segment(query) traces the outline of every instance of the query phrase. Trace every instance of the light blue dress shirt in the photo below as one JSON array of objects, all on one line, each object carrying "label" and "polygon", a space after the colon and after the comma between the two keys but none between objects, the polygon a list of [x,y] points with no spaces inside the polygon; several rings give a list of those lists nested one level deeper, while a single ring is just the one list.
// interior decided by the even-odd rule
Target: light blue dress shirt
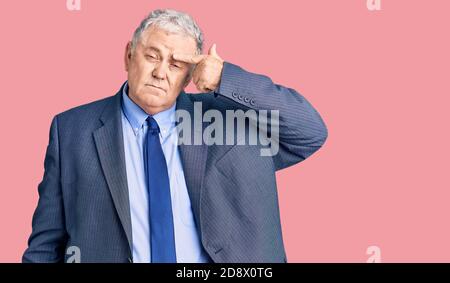
[{"label": "light blue dress shirt", "polygon": [[[140,263],[150,262],[151,256],[148,197],[144,166],[144,143],[148,127],[146,119],[149,115],[128,97],[128,84],[126,83],[123,89],[122,98],[122,121],[125,155],[127,178],[129,194],[132,229],[133,253],[133,262]],[[196,227],[186,184],[177,142],[178,136],[175,124],[175,116],[176,102],[172,107],[153,116],[160,128],[160,140],[167,164],[171,194],[177,263],[187,262],[196,263],[208,262],[208,257],[202,246]]]}]

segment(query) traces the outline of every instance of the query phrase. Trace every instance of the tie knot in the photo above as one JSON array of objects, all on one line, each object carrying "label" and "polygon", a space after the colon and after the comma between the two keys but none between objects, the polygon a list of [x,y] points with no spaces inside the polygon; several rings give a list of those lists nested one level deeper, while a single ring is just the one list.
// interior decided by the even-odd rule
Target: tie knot
[{"label": "tie knot", "polygon": [[150,133],[158,133],[160,132],[158,124],[155,119],[151,116],[148,116],[146,120],[148,124],[149,128],[148,130],[152,132]]}]

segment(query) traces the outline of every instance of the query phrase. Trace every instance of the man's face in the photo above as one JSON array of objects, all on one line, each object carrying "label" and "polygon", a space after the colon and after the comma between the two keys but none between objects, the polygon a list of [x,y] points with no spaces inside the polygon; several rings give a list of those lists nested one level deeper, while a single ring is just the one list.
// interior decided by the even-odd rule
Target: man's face
[{"label": "man's face", "polygon": [[133,52],[131,47],[131,43],[128,43],[125,56],[125,66],[128,73],[129,97],[145,111],[149,114],[155,114],[171,107],[180,93],[188,84],[190,80],[189,73],[190,66],[185,63],[172,60],[172,54],[176,53],[185,54],[195,54],[197,49],[195,40],[191,37],[179,34],[169,33],[164,30],[154,26],[150,26],[142,35]]}]

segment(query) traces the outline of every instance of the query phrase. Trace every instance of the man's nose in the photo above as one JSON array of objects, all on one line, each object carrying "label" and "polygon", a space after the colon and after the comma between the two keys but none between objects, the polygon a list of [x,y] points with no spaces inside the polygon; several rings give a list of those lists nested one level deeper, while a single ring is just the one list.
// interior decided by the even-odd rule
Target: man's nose
[{"label": "man's nose", "polygon": [[166,75],[167,69],[164,63],[160,62],[157,64],[156,64],[154,69],[152,73],[155,78],[160,79],[160,80],[165,79]]}]

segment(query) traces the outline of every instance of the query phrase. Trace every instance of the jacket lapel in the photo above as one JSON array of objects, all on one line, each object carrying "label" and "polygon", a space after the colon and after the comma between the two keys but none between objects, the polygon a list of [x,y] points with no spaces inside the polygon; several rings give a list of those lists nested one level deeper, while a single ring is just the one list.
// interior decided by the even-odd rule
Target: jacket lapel
[{"label": "jacket lapel", "polygon": [[112,198],[120,220],[125,232],[130,247],[130,251],[132,251],[131,217],[130,212],[129,196],[126,173],[124,147],[121,117],[121,100],[122,88],[114,97],[111,103],[105,107],[100,119],[104,125],[94,132],[94,138],[100,161]]},{"label": "jacket lapel", "polygon": [[[209,123],[204,123],[201,121],[203,113],[201,109],[194,110],[194,104],[185,92],[183,90],[177,99],[177,122],[180,123],[182,119],[179,119],[179,110],[187,111],[189,114],[191,122],[191,139],[190,144],[179,144],[178,146],[183,167],[187,187],[190,198],[191,204],[195,218],[197,227],[201,234],[201,229],[200,225],[201,221],[201,209],[200,205],[201,201],[201,194],[205,172],[208,150],[208,146],[204,143],[202,137],[200,145],[194,144],[194,136],[197,135],[201,137],[204,129]],[[193,126],[196,124],[201,126]],[[197,116],[194,115],[195,112]]]}]

